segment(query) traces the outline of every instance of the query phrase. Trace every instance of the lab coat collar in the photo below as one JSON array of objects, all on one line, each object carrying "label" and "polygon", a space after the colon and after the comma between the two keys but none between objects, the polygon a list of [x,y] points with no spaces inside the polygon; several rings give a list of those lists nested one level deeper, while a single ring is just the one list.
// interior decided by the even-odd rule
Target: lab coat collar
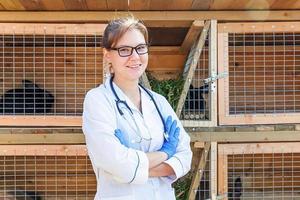
[{"label": "lab coat collar", "polygon": [[[116,93],[120,99],[121,100],[126,101],[129,107],[133,110],[135,110],[139,112],[139,110],[133,103],[119,87],[113,82],[113,86],[116,92]],[[154,104],[152,103],[151,103],[151,99],[144,89],[142,89],[139,85],[139,89],[141,93],[142,109],[144,113],[145,108],[149,106],[149,104]],[[105,86],[110,92],[114,99],[117,100],[111,89],[110,85],[110,81],[111,77],[108,77],[105,82]]]}]

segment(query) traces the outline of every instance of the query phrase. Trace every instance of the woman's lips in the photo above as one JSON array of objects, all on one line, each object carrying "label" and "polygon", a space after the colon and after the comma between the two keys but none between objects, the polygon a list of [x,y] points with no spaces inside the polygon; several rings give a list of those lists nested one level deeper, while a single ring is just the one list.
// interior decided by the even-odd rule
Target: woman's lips
[{"label": "woman's lips", "polygon": [[142,66],[142,64],[138,64],[134,65],[127,66],[125,67],[132,68],[137,68]]}]

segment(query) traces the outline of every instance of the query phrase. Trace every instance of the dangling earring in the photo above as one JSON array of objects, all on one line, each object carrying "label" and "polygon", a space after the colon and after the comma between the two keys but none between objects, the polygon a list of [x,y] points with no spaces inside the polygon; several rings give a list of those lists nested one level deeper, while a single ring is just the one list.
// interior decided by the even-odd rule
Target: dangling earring
[{"label": "dangling earring", "polygon": [[114,74],[113,67],[112,68],[112,63],[108,63],[108,71],[111,75]]}]

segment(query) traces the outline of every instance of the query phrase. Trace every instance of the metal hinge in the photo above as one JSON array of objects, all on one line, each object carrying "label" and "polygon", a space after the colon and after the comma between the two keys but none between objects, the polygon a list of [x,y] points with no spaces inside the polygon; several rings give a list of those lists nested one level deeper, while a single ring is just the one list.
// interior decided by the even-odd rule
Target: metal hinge
[{"label": "metal hinge", "polygon": [[216,75],[214,75],[208,78],[203,80],[205,84],[212,82],[214,82],[218,79],[224,78],[228,76],[228,72],[226,71],[221,73],[220,73]]}]

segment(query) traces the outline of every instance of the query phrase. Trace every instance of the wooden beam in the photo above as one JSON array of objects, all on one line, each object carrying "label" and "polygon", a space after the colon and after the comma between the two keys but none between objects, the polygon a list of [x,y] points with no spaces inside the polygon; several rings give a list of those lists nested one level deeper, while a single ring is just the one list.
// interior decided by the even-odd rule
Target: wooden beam
[{"label": "wooden beam", "polygon": [[59,133],[55,134],[0,134],[0,145],[15,144],[85,144],[85,139],[83,134],[62,133]]},{"label": "wooden beam", "polygon": [[78,155],[85,156],[87,155],[86,145],[1,145],[0,148],[0,155],[9,155],[16,156],[20,155],[25,156],[23,155],[45,156],[45,155],[49,156],[51,155],[56,156],[63,155],[61,156],[69,155],[80,156]]},{"label": "wooden beam", "polygon": [[[210,32],[209,39],[209,50],[208,48],[209,54],[209,62],[209,77],[212,77],[217,76],[218,67],[217,62],[218,64],[218,58],[217,54],[218,50],[217,43],[218,43],[217,36],[217,21],[215,20],[211,20]],[[210,112],[209,111],[210,116],[209,118],[211,122],[210,124],[214,127],[217,126],[217,120],[218,122],[217,113],[218,115],[217,106],[218,99],[217,96],[217,81],[213,81],[209,84],[210,88],[210,100],[209,104]]]},{"label": "wooden beam", "polygon": [[234,144],[219,144],[218,149],[218,154],[221,155],[227,155],[248,154],[252,154],[250,155],[256,154],[260,154],[265,153],[263,154],[272,153],[292,153],[299,152],[299,148],[300,142],[283,142],[277,143],[254,143]]},{"label": "wooden beam", "polygon": [[217,142],[211,142],[210,155],[210,178],[210,188],[211,200],[216,200],[217,198],[217,166],[218,168],[217,160],[218,156],[217,147]]},{"label": "wooden beam", "polygon": [[194,142],[194,146],[193,144],[194,148],[204,148],[205,147],[205,143],[203,142],[198,141]]},{"label": "wooden beam", "polygon": [[210,147],[210,143],[208,142],[209,143],[205,143],[204,149],[201,151],[200,156],[199,162],[197,164],[195,171],[195,176],[193,176],[193,177],[189,191],[188,196],[188,200],[194,200],[196,195],[196,192],[200,183],[202,176],[203,175],[206,164],[206,162]]},{"label": "wooden beam", "polygon": [[152,55],[164,55],[173,54],[177,54],[186,55],[180,51],[180,47],[178,46],[150,46],[149,50],[149,54]]},{"label": "wooden beam", "polygon": [[[136,11],[130,12],[136,17],[146,22],[148,21],[155,25],[156,22],[171,21],[189,21],[191,24],[185,24],[185,27],[189,27],[194,20],[202,20],[215,19],[221,22],[228,21],[295,21],[300,20],[300,12],[297,10],[278,10],[274,11],[266,10],[261,11]],[[80,11],[72,11],[68,12],[62,11],[54,12],[49,11],[45,12],[21,11],[16,12],[4,11],[0,13],[0,22],[62,22],[99,23],[106,22],[119,16],[128,16],[128,12],[118,12],[110,11],[112,12],[102,11],[99,12],[89,11],[84,12]],[[178,23],[179,26],[182,23]]]},{"label": "wooden beam", "polygon": [[81,116],[47,116],[43,115],[29,116],[21,116],[8,115],[4,116],[0,116],[0,125],[5,126],[76,126],[78,127],[82,125],[82,120]]},{"label": "wooden beam", "polygon": [[47,24],[25,23],[0,23],[0,31],[4,34],[24,35],[28,34],[45,35],[75,35],[89,35],[87,34],[96,35],[103,35],[104,30],[106,26],[106,24]]},{"label": "wooden beam", "polygon": [[300,130],[298,131],[274,131],[246,132],[190,132],[189,134],[191,138],[191,141],[202,141],[209,142],[213,141],[220,142],[254,142],[279,141],[277,142],[282,141],[280,142],[287,141],[300,141]]},{"label": "wooden beam", "polygon": [[[195,148],[203,148],[203,142],[209,142],[213,141],[218,142],[269,142],[279,142],[300,141],[300,131],[264,131],[262,132],[190,132],[189,134],[192,142],[196,142],[194,145]],[[41,144],[85,144],[84,134],[80,133],[57,133],[41,134],[21,133],[7,133],[10,131],[1,131],[0,138],[0,144]]]},{"label": "wooden beam", "polygon": [[240,23],[222,23],[218,24],[218,33],[244,33],[242,34],[249,33],[260,33],[260,32],[264,33],[268,33],[295,32],[299,31],[300,26],[300,22],[294,22],[296,21],[292,22],[268,22],[270,23],[262,22],[258,22],[250,23],[252,22]]},{"label": "wooden beam", "polygon": [[192,23],[192,24],[181,46],[181,51],[186,53],[187,52],[189,51],[192,46],[192,44],[196,41],[199,34],[204,25],[204,21],[196,20]]}]

